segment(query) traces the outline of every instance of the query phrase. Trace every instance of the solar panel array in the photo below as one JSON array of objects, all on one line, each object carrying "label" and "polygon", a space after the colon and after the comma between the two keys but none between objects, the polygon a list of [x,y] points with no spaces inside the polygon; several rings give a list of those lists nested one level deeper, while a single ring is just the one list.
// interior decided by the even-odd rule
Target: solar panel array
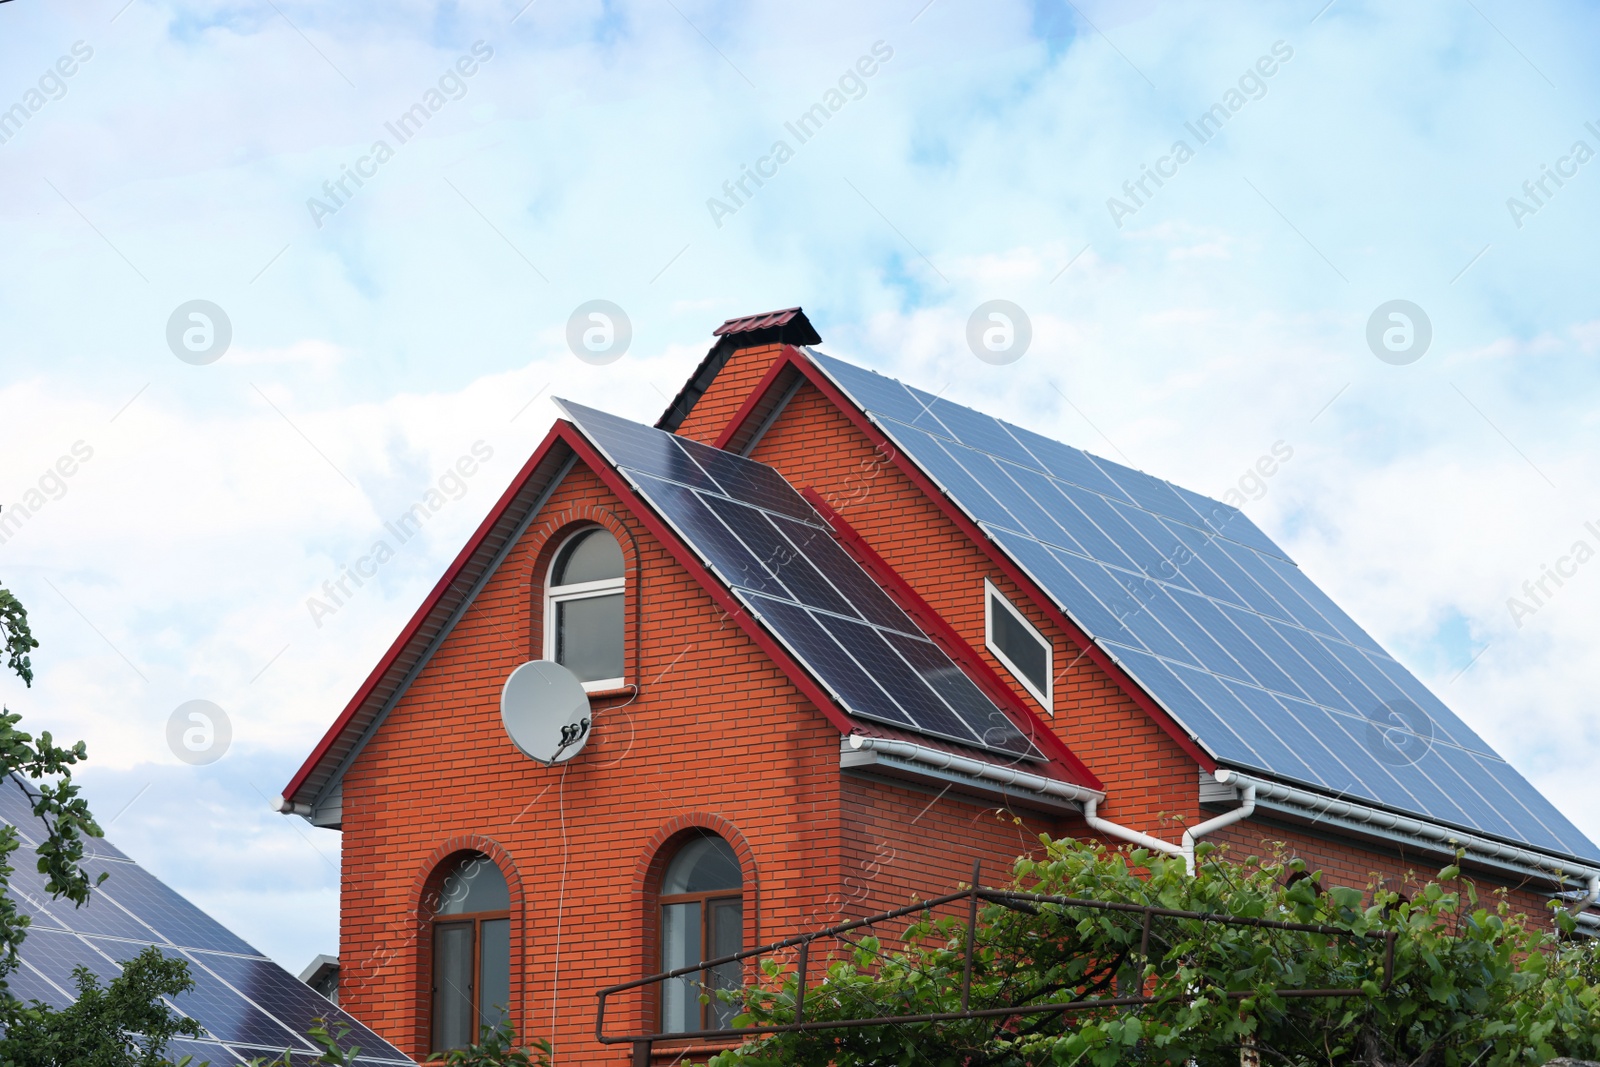
[{"label": "solar panel array", "polygon": [[74,969],[86,966],[103,987],[121,973],[121,965],[154,945],[166,957],[185,961],[196,987],[169,1000],[170,1006],[200,1023],[209,1035],[203,1040],[178,1039],[168,1045],[167,1056],[174,1061],[191,1054],[193,1064],[236,1065],[257,1057],[274,1058],[289,1050],[295,1064],[315,1062],[315,1048],[305,1036],[318,1017],[351,1027],[343,1046],[360,1045],[362,1064],[413,1064],[409,1058],[187,901],[104,840],[90,840],[86,868],[93,877],[109,874],[84,907],[52,898],[38,869],[36,847],[45,840],[45,829],[19,779],[0,777],[0,820],[17,827],[22,846],[14,853],[10,895],[32,922],[20,951],[21,963],[6,980],[11,993],[25,1002],[36,1000],[61,1010],[75,999]]},{"label": "solar panel array", "polygon": [[907,730],[1021,758],[1043,758],[1012,721],[916,626],[836,541],[816,511],[774,469],[733,454],[567,401],[559,401],[574,423],[799,662],[852,714]]},{"label": "solar panel array", "polygon": [[1305,576],[1292,560],[1238,509],[812,350],[814,363],[1086,632],[1220,762],[1563,855],[1600,860],[1600,851],[1502,758]]}]

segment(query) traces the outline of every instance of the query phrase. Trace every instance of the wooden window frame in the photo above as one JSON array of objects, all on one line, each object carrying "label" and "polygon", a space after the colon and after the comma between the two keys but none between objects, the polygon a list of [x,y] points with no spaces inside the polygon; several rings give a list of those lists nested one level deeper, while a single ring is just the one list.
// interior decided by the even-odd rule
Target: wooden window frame
[{"label": "wooden window frame", "polygon": [[[502,911],[473,912],[454,915],[435,915],[430,921],[429,932],[430,936],[429,1033],[430,1054],[450,1050],[438,1048],[437,1019],[435,1015],[435,999],[438,977],[437,929],[442,926],[471,924],[473,928],[471,974],[471,1001],[472,1035],[470,1044],[477,1044],[480,1034],[482,1011],[480,1003],[482,972],[482,925],[484,921],[511,920],[510,909]],[[515,962],[511,961],[510,971],[514,972]]]},{"label": "wooden window frame", "polygon": [[[721,889],[709,891],[658,896],[657,921],[657,932],[665,931],[665,909],[669,906],[700,903],[700,953],[698,962],[710,959],[711,925],[711,905],[716,901],[739,900],[741,912],[741,946],[743,942],[743,917],[744,891],[742,883],[738,890]],[[709,1016],[712,1003],[698,1003],[698,1029],[710,1029]],[[658,989],[656,1009],[663,1026],[666,1021],[666,987],[664,983]],[[702,993],[711,990],[711,969],[701,970],[700,988]],[[658,937],[663,958],[667,947],[663,937]],[[659,961],[664,969],[665,959]],[[741,869],[741,884],[744,879]]]}]

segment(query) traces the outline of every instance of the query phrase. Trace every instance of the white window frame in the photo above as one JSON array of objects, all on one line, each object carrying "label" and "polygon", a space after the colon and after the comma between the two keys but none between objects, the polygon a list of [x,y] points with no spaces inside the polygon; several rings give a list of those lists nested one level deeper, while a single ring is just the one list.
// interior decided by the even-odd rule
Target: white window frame
[{"label": "white window frame", "polygon": [[[1042,706],[1050,716],[1054,714],[1053,699],[1053,645],[1011,602],[989,579],[984,578],[984,602],[983,606],[986,647],[1008,670],[1011,674]],[[1017,621],[1044,646],[1046,653],[1045,689],[1041,692],[1017,665],[1013,662],[997,644],[993,631],[990,604],[996,600]]]},{"label": "white window frame", "polygon": [[[551,561],[545,572],[544,591],[543,659],[554,662],[556,657],[557,637],[557,606],[562,603],[612,594],[625,594],[626,575],[617,578],[570,584],[558,587],[551,584],[555,566],[568,546],[577,539],[595,530],[605,530],[600,526],[586,526],[565,537],[551,557]],[[622,688],[625,684],[624,676],[601,679],[581,683],[586,693]],[[624,663],[626,663],[626,624],[624,620]]]}]

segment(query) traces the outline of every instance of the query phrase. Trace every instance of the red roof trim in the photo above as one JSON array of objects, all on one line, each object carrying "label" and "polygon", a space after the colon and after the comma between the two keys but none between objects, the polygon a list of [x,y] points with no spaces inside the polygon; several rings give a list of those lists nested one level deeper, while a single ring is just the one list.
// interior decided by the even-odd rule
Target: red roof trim
[{"label": "red roof trim", "polygon": [[532,475],[558,441],[564,439],[558,427],[553,427],[510,483],[381,659],[284,789],[282,795],[291,802],[358,713],[363,705],[426,622],[435,606],[451,587]]},{"label": "red roof trim", "polygon": [[[1069,618],[1039,587],[908,458],[845,396],[823,372],[792,345],[787,345],[764,377],[757,391],[766,391],[784,367],[794,366],[876,446],[888,448],[898,469],[914,482],[985,554],[991,562],[1029,594],[1039,608],[1085,650],[1089,658],[1112,678],[1167,734],[1209,774],[1219,766],[1157,702]],[[719,436],[719,440],[732,435],[737,429],[732,427]]]},{"label": "red roof trim", "polygon": [[814,488],[806,487],[801,493],[827,520],[847,549],[912,618],[957,664],[970,677],[974,676],[982,692],[1026,725],[1028,735],[1074,773],[1075,784],[1088,785],[1104,793],[1104,785],[1037,713],[1017,697],[1011,688],[930,604],[926,602]]}]

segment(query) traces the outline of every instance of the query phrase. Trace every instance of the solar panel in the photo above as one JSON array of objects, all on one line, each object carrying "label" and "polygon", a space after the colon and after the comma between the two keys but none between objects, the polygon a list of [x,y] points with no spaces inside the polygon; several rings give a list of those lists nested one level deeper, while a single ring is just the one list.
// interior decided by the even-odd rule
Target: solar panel
[{"label": "solar panel", "polygon": [[201,911],[103,840],[89,840],[86,851],[93,855],[84,865],[92,876],[109,875],[82,907],[51,897],[37,868],[37,847],[46,837],[42,822],[33,815],[29,795],[20,779],[0,777],[0,819],[17,828],[23,844],[12,857],[11,896],[34,921],[20,949],[21,965],[7,979],[8,988],[18,998],[64,1007],[76,997],[75,968],[86,966],[104,986],[121,973],[122,965],[153,946],[167,957],[186,961],[196,988],[170,1000],[175,1009],[204,1026],[207,1039],[173,1041],[167,1053],[174,1061],[186,1054],[215,1065],[243,1063],[254,1057],[275,1057],[289,1049],[311,1064],[317,1051],[306,1036],[315,1015],[352,1028],[344,1043],[360,1045],[362,1064],[409,1064],[413,1061]]},{"label": "solar panel", "polygon": [[[1600,850],[1418,680],[1308,579],[1284,552],[1238,509],[809,349],[811,360],[1091,637],[1220,762],[1563,855],[1600,861]],[[1395,723],[1395,707],[1415,709],[1416,724]]]},{"label": "solar panel", "polygon": [[834,539],[821,517],[776,471],[759,463],[567,401],[560,401],[569,417],[777,639],[854,715],[962,744],[1026,759],[1044,758],[1015,724],[916,626]]}]

